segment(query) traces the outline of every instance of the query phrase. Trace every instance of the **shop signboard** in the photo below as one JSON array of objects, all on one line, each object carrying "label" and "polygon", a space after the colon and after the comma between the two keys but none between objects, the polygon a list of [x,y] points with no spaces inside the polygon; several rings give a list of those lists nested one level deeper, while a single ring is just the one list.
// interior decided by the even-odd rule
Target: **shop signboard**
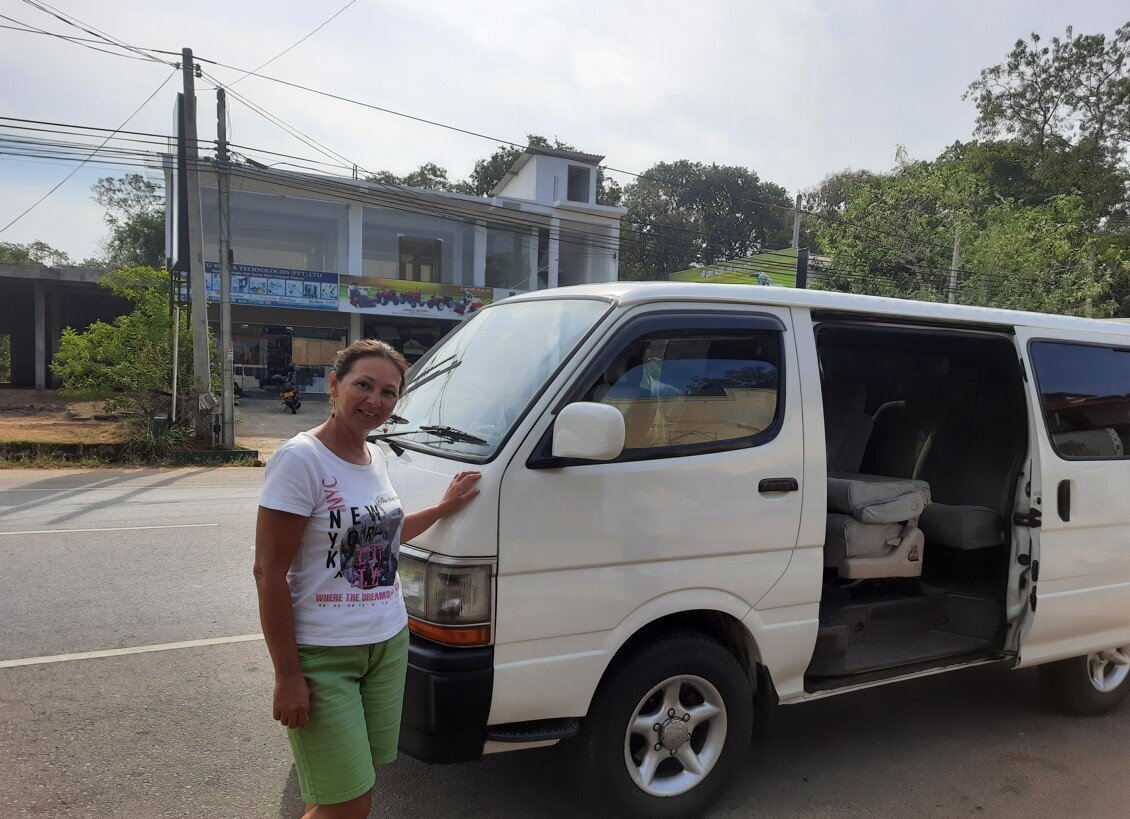
[{"label": "shop signboard", "polygon": [[[263,306],[326,310],[337,311],[339,300],[339,278],[337,274],[323,272],[251,265],[233,264],[231,268],[231,303]],[[220,267],[218,262],[205,262],[207,298],[211,301],[220,301]]]},{"label": "shop signboard", "polygon": [[461,320],[495,300],[506,297],[511,291],[490,288],[341,275],[340,280],[339,311],[381,315],[394,315],[447,320]]}]

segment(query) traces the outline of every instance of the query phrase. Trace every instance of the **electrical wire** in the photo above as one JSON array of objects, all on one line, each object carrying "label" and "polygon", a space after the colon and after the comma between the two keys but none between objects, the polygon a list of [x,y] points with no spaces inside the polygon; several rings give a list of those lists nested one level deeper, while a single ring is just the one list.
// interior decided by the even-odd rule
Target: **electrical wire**
[{"label": "electrical wire", "polygon": [[[40,198],[0,229],[0,236],[49,197],[80,170],[89,160],[89,158],[82,161],[58,183]],[[122,123],[120,127],[124,128],[164,87],[176,73],[178,69],[174,69],[161,83]],[[100,147],[104,147],[115,134],[112,134],[105,139]]]},{"label": "electrical wire", "polygon": [[[240,81],[250,75],[302,90],[422,123],[485,139],[518,148],[527,148],[524,144],[496,137],[372,104],[258,73],[258,69],[246,70],[205,58],[193,58],[226,69],[243,72]],[[750,197],[740,197],[738,201],[771,208],[781,212],[798,213],[852,227],[856,229],[900,239],[945,250],[950,248],[925,238],[910,236],[846,220],[842,216],[802,209]],[[636,179],[656,182],[672,190],[676,190],[669,181],[656,177],[603,165],[599,167],[608,172],[622,174]],[[176,53],[152,49],[136,49],[120,41],[116,42],[102,32],[104,40],[111,44],[137,52],[147,52],[171,54]],[[97,33],[51,12],[46,12],[88,33]],[[30,0],[23,1],[41,10],[47,5]],[[975,271],[959,268],[958,272],[968,275],[978,275]],[[218,79],[210,78],[219,85]]]},{"label": "electrical wire", "polygon": [[[299,40],[290,46],[269,59],[248,73],[258,72],[263,68],[285,55],[311,37],[357,2],[357,0],[350,0],[336,12]],[[230,83],[227,87],[229,91],[232,86],[246,78],[247,74],[242,77],[238,78]]]}]

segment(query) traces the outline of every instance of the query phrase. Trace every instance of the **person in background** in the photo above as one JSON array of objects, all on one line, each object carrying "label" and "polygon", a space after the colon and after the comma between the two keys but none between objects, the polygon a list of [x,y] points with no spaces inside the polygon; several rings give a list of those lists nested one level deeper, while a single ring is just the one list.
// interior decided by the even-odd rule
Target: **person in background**
[{"label": "person in background", "polygon": [[331,413],[324,423],[285,442],[268,461],[258,512],[254,568],[263,631],[275,672],[273,717],[287,727],[308,819],[368,816],[376,766],[396,758],[407,661],[407,616],[396,569],[400,543],[412,540],[442,518],[456,513],[477,495],[478,472],[457,473],[438,504],[406,515],[389,480],[383,452],[365,437],[391,415],[404,385],[407,362],[384,342],[363,339],[339,352],[330,375]]}]

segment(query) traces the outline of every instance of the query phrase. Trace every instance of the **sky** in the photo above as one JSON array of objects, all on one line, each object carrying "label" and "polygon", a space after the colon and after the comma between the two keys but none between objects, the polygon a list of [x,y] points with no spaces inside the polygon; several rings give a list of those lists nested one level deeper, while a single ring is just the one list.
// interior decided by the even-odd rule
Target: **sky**
[{"label": "sky", "polygon": [[[899,144],[915,159],[927,159],[972,134],[976,109],[961,95],[983,68],[1002,62],[1016,40],[1035,31],[1047,38],[1072,25],[1077,33],[1111,33],[1130,18],[1125,0],[1096,0],[1070,4],[1057,0],[843,0],[701,0],[678,2],[663,0],[358,0],[325,27],[263,70],[263,74],[513,142],[538,133],[605,156],[610,167],[641,172],[657,162],[683,159],[745,166],[794,193],[843,168],[891,169]],[[116,128],[165,80],[166,84],[130,122],[128,129],[168,134],[181,77],[166,65],[104,54],[52,37],[0,28],[0,116]],[[131,45],[175,51],[191,46],[196,56],[251,70],[301,39],[345,4],[346,0],[196,0],[190,3],[161,0],[49,0],[52,6]],[[444,166],[452,179],[464,177],[497,143],[296,90],[234,70],[205,66],[214,78],[363,169],[405,173],[428,161]],[[0,237],[0,241],[25,243],[40,239],[80,259],[95,254],[107,231],[89,187],[100,177],[134,169],[88,165]],[[0,228],[69,174],[72,166],[0,155]],[[229,139],[243,145],[319,159],[325,158],[233,99]],[[0,15],[51,31],[87,37],[21,0],[0,0]],[[215,139],[214,91],[206,78],[197,87],[201,139]]]}]

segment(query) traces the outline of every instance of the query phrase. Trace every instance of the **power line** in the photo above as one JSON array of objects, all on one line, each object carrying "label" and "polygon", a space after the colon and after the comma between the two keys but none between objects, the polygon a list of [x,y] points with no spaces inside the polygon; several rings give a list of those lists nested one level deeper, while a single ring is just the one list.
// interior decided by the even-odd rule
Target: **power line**
[{"label": "power line", "polygon": [[130,51],[143,58],[171,66],[174,64],[146,53],[151,50],[136,48],[114,37],[83,22],[76,17],[71,16],[48,4],[37,0],[23,0],[24,3],[75,28],[102,40],[111,45]]},{"label": "power line", "polygon": [[[530,147],[526,144],[487,135],[482,133],[394,110],[258,73],[258,69],[246,70],[212,60],[195,58],[200,61],[243,73],[237,81],[253,76],[305,91],[403,118],[519,148]],[[849,221],[838,215],[800,209],[774,202],[741,196],[738,201],[770,208],[781,212],[800,213],[822,220],[850,226],[856,229],[947,250],[947,247],[922,237],[911,236]],[[621,174],[642,180],[654,181],[674,191],[674,186],[668,181],[660,178],[605,165],[600,167],[608,172]],[[112,44],[134,51],[146,51],[155,53],[176,54],[156,49],[136,49],[120,41],[106,40]],[[975,271],[961,269],[957,271],[970,275],[976,275]],[[34,0],[23,0],[31,5],[41,8]],[[77,25],[61,17],[69,25]],[[92,34],[89,29],[76,26]],[[218,83],[216,78],[209,78]]]},{"label": "power line", "polygon": [[[0,236],[55,192],[87,163],[88,159],[81,162],[65,177],[38,200],[0,229]],[[176,73],[177,69],[174,69],[161,83],[122,123],[120,128],[124,128],[164,87]],[[115,134],[110,134],[98,148],[104,147]]]},{"label": "power line", "polygon": [[[315,34],[354,4],[358,0],[350,0],[346,4],[331,16],[325,20],[314,29],[292,45],[277,54],[258,66],[250,73],[257,72],[271,63],[280,58],[308,39]],[[246,78],[247,74],[236,79],[227,86],[228,90],[237,83]]]}]

